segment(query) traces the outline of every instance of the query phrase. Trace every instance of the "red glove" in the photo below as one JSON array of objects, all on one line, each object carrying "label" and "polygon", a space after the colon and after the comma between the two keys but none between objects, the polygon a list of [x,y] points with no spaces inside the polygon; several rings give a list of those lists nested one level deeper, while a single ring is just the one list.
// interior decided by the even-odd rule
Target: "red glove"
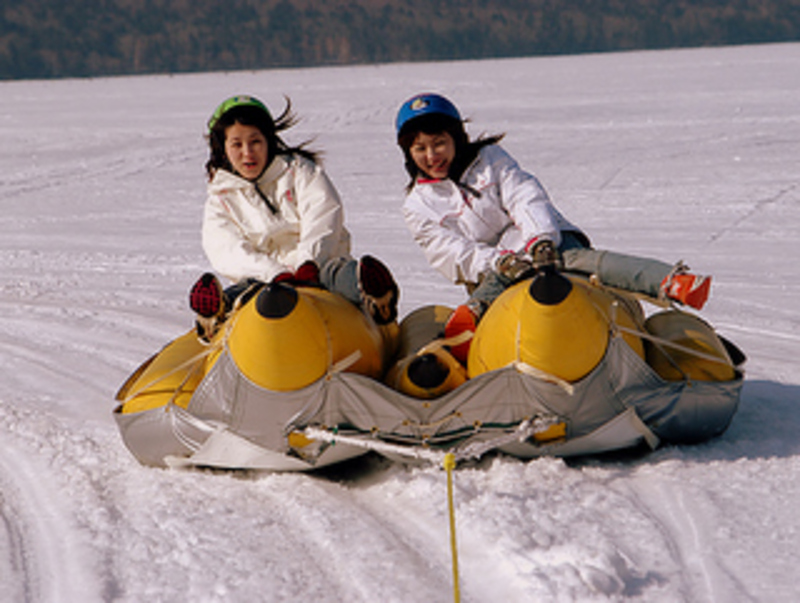
[{"label": "red glove", "polygon": [[295,276],[291,271],[285,271],[280,273],[274,277],[271,282],[276,283],[283,282],[289,284],[294,284]]},{"label": "red glove", "polygon": [[295,282],[299,284],[319,284],[320,282],[319,269],[317,265],[314,261],[308,260],[299,266],[295,272],[294,277]]},{"label": "red glove", "polygon": [[272,280],[273,284],[281,282],[294,286],[303,285],[320,285],[319,274],[319,270],[315,262],[310,260],[303,263],[295,272],[285,271],[278,274]]}]

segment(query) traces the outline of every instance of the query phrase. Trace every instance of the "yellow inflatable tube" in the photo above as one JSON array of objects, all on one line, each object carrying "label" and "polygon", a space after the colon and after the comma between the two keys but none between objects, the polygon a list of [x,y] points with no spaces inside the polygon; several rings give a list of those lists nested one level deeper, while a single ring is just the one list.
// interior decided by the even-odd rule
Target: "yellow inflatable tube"
[{"label": "yellow inflatable tube", "polygon": [[378,327],[351,303],[342,297],[321,289],[306,288],[298,289],[282,284],[271,284],[265,286],[252,302],[244,306],[236,316],[228,340],[228,345],[232,358],[245,376],[260,387],[276,391],[290,391],[303,388],[321,378],[336,364],[345,361],[350,363],[345,370],[376,378],[381,378],[384,365],[384,340]]},{"label": "yellow inflatable tube", "polygon": [[657,338],[653,341],[648,341],[646,345],[646,356],[648,364],[664,379],[670,381],[694,380],[703,381],[729,381],[735,378],[736,372],[729,354],[721,340],[710,325],[697,316],[680,311],[675,310],[661,312],[650,316],[645,323],[646,330]]},{"label": "yellow inflatable tube", "polygon": [[[568,382],[574,382],[583,378],[597,366],[605,354],[614,323],[638,331],[641,319],[637,312],[642,312],[635,300],[620,300],[619,296],[578,279],[568,278],[553,270],[545,270],[531,280],[521,282],[505,291],[490,307],[478,325],[468,357],[468,373],[471,378],[516,362],[528,365],[546,374]],[[643,359],[644,355],[643,345],[638,336],[624,333],[625,340]]]},{"label": "yellow inflatable tube", "polygon": [[205,375],[209,348],[199,342],[196,332],[192,330],[171,342],[160,351],[141,365],[127,380],[116,394],[116,399],[123,403],[121,413],[134,413],[165,406],[171,402],[186,409],[197,386]]},{"label": "yellow inflatable tube", "polygon": [[268,284],[255,297],[230,316],[208,345],[201,344],[193,330],[173,341],[137,369],[119,390],[116,397],[122,404],[121,413],[141,412],[173,403],[186,408],[195,390],[224,350],[228,351],[242,374],[258,386],[275,391],[290,391],[303,388],[323,377],[331,370],[354,372],[378,379],[383,375],[387,355],[391,349],[397,326],[380,328],[354,305],[342,297],[321,289],[292,287],[284,284]]},{"label": "yellow inflatable tube", "polygon": [[452,312],[452,308],[440,305],[433,305],[420,307],[405,317],[399,325],[398,359],[390,369],[385,380],[387,385],[411,397],[428,400],[439,397],[463,384],[467,378],[466,370],[441,343],[446,322]]}]

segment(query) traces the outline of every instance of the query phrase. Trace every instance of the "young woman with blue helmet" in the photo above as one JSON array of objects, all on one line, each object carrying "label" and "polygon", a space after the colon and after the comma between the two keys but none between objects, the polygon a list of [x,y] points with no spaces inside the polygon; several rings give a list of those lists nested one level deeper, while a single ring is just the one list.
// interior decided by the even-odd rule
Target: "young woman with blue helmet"
[{"label": "young woman with blue helmet", "polygon": [[[404,154],[405,166],[410,176],[403,208],[406,223],[429,263],[452,282],[465,285],[471,297],[465,304],[458,307],[448,323],[446,335],[451,337],[466,329],[473,329],[493,300],[509,286],[532,271],[537,265],[558,263],[565,271],[594,276],[606,285],[670,299],[700,309],[708,298],[711,278],[689,274],[682,263],[671,265],[660,261],[593,249],[587,236],[557,210],[539,180],[521,167],[499,144],[503,136],[483,136],[471,141],[465,130],[460,112],[450,100],[439,94],[423,93],[412,97],[402,104],[396,118],[397,141]],[[455,356],[464,361],[468,348],[467,344],[452,350]]]}]

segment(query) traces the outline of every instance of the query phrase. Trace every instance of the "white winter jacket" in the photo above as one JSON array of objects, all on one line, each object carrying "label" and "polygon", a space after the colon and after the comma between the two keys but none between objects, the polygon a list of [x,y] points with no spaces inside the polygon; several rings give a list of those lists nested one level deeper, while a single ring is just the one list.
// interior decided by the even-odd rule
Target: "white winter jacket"
[{"label": "white winter jacket", "polygon": [[209,185],[202,232],[203,247],[209,260],[216,271],[234,281],[249,277],[267,281],[285,270],[293,271],[307,260],[314,260],[320,266],[333,257],[350,257],[350,236],[344,225],[343,207],[337,192],[321,167],[304,157],[278,155],[257,181],[258,188],[274,209],[270,207],[256,189],[256,184],[222,169],[218,169]]},{"label": "white winter jacket", "polygon": [[434,180],[419,177],[408,194],[403,206],[405,220],[416,241],[422,248],[430,265],[455,283],[477,283],[493,268],[498,257],[510,251],[524,251],[538,239],[547,238],[560,245],[561,231],[580,231],[558,212],[540,183],[534,176],[522,170],[514,159],[497,144],[482,147],[475,160],[465,171],[459,184],[450,179]]}]

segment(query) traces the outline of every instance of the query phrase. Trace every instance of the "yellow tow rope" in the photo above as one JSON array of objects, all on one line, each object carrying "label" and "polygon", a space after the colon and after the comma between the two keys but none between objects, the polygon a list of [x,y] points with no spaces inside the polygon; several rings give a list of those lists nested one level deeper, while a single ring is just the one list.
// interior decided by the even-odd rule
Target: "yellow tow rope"
[{"label": "yellow tow rope", "polygon": [[449,453],[444,456],[443,466],[447,473],[447,489],[450,531],[453,579],[454,599],[455,603],[460,603],[459,579],[455,516],[453,490],[453,470],[457,464],[454,453]]},{"label": "yellow tow rope", "polygon": [[[460,603],[459,577],[453,483],[453,471],[458,463],[455,453],[447,453],[442,457],[441,452],[434,451],[424,448],[417,449],[353,437],[333,433],[329,430],[312,427],[307,427],[301,432],[297,432],[310,439],[334,443],[338,441],[381,452],[389,451],[427,460],[433,462],[440,462],[447,473],[447,489],[452,565],[454,602]],[[527,430],[530,422],[526,420],[524,424]]]}]

